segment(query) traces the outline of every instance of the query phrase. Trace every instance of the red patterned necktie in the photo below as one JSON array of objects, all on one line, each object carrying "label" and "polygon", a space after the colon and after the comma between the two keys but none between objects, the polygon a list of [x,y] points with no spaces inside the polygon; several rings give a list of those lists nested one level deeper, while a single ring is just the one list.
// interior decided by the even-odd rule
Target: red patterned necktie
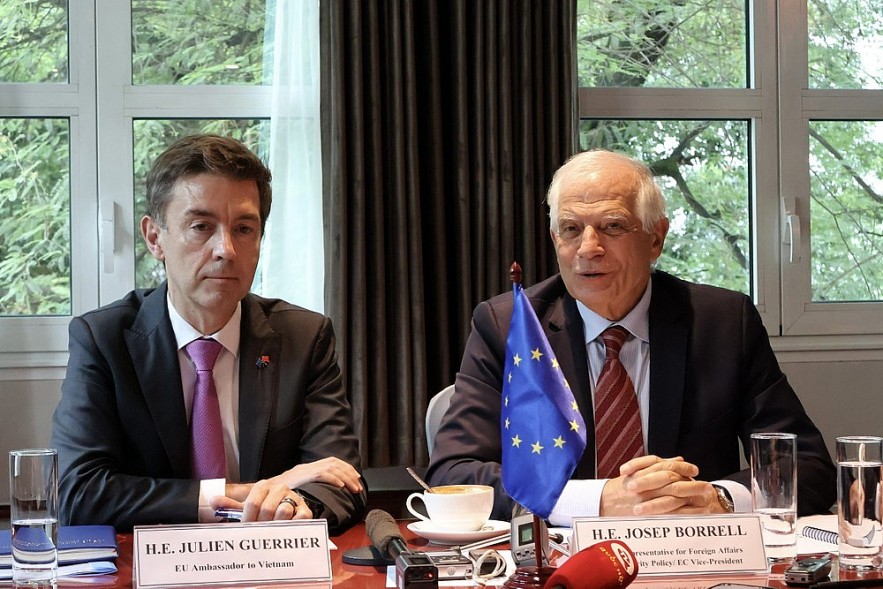
[{"label": "red patterned necktie", "polygon": [[595,433],[598,479],[619,477],[619,467],[629,460],[644,454],[644,447],[641,420],[635,390],[632,382],[619,358],[619,354],[628,333],[622,326],[614,326],[605,330],[601,335],[606,347],[606,358],[600,374],[594,395],[595,413]]},{"label": "red patterned necktie", "polygon": [[191,442],[192,474],[195,479],[201,480],[219,478],[224,478],[226,474],[226,461],[219,403],[213,376],[213,368],[223,345],[212,339],[196,339],[185,347],[197,370],[197,375],[193,401],[191,425]]}]

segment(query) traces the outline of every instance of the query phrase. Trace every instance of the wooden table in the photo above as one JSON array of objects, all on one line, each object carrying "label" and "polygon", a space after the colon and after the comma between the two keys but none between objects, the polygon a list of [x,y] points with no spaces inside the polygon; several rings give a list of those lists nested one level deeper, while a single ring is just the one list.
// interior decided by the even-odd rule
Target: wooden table
[{"label": "wooden table", "polygon": [[[363,523],[355,526],[343,534],[332,538],[338,549],[331,552],[333,587],[361,589],[385,588],[386,567],[356,566],[342,563],[342,554],[347,550],[369,545],[370,543]],[[781,572],[783,567],[777,567],[769,576],[723,576],[638,578],[630,587],[654,588],[705,589],[721,582],[741,583],[750,585],[783,588],[787,587],[782,578]],[[118,568],[118,574],[76,580],[60,579],[58,587],[83,589],[87,587],[115,588],[120,587],[131,587],[132,573],[132,534],[118,535],[120,555],[116,563]],[[408,522],[400,522],[402,534],[410,547],[416,550],[436,550],[441,548],[417,536],[405,527]],[[857,573],[843,573],[842,578],[860,578]],[[869,574],[880,579],[883,587],[883,571]],[[831,578],[838,579],[836,563]],[[0,583],[0,587],[11,587],[11,582]],[[506,544],[500,548],[509,548]],[[273,587],[286,586],[277,584]]]}]

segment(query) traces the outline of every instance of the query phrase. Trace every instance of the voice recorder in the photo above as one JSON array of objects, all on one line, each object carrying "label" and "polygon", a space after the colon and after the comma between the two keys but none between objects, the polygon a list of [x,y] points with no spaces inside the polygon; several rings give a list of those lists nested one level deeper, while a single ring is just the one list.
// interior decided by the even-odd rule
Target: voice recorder
[{"label": "voice recorder", "polygon": [[[512,557],[517,566],[536,564],[536,554],[533,523],[535,515],[529,514],[513,517],[510,523],[510,541]],[[548,565],[550,551],[549,536],[546,524],[540,519],[540,545],[543,552],[542,559],[542,566]]]}]

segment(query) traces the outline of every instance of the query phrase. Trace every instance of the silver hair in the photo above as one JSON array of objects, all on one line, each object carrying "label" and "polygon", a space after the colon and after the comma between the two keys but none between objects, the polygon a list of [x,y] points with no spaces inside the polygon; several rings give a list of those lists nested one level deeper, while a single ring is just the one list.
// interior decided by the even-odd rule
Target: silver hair
[{"label": "silver hair", "polygon": [[561,185],[564,179],[590,182],[597,176],[604,172],[610,162],[624,163],[632,172],[632,184],[636,198],[636,213],[646,233],[654,231],[659,220],[665,217],[665,201],[661,190],[656,183],[649,167],[641,161],[622,154],[604,150],[593,150],[575,154],[570,158],[555,172],[547,193],[547,203],[549,207],[550,227],[553,232],[557,232],[558,206]]}]

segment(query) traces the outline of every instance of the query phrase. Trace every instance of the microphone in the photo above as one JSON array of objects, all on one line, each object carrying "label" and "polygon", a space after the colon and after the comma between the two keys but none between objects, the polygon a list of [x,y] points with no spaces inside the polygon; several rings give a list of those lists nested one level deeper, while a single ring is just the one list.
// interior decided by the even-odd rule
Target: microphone
[{"label": "microphone", "polygon": [[397,524],[390,514],[382,510],[374,509],[367,514],[365,522],[368,536],[371,541],[371,545],[384,555],[388,555],[390,560],[394,561],[403,552],[409,552],[406,544]]},{"label": "microphone", "polygon": [[396,588],[401,589],[438,589],[438,567],[434,564],[427,554],[409,551],[405,542],[399,531],[398,525],[389,513],[376,509],[369,512],[365,519],[366,529],[373,548],[382,555],[386,555],[395,561],[396,571]]},{"label": "microphone", "polygon": [[544,589],[617,589],[628,586],[636,578],[638,571],[638,563],[632,551],[622,542],[609,540],[594,544],[573,555],[551,575],[544,586]]},{"label": "microphone", "polygon": [[384,511],[375,509],[369,512],[365,520],[367,532],[371,541],[370,545],[345,551],[342,557],[344,563],[356,565],[371,566],[385,566],[394,564],[397,556],[402,552],[407,552],[407,547],[396,523],[390,514]]}]

